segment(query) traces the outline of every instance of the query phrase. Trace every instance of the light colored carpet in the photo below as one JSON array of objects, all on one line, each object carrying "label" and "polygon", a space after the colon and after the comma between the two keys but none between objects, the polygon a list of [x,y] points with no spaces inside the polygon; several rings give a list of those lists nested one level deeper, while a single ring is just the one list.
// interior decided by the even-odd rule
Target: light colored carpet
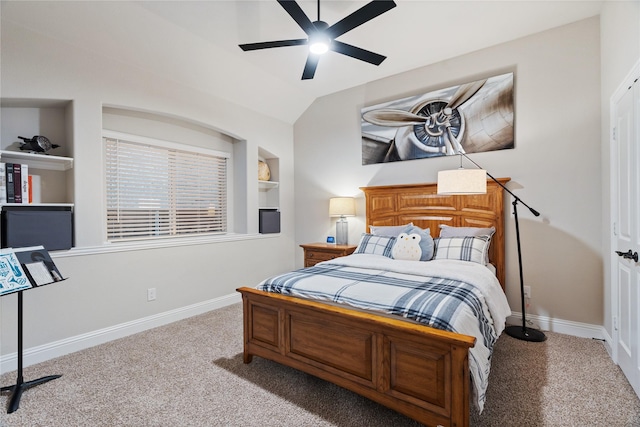
[{"label": "light colored carpet", "polygon": [[[0,426],[12,427],[135,426],[345,426],[400,427],[419,426],[416,422],[346,390],[311,376],[257,357],[248,365],[242,364],[242,335],[241,304],[231,306],[25,368],[25,382],[47,375],[62,374],[61,378],[25,391],[18,411],[6,415],[7,393],[1,395]],[[486,406],[481,416],[472,411],[471,424],[475,426],[596,426],[618,427],[640,426],[640,402],[617,366],[613,364],[599,341],[549,333],[545,343],[530,343],[517,340],[503,334],[495,348]],[[2,386],[15,384],[15,371],[0,376]]]}]

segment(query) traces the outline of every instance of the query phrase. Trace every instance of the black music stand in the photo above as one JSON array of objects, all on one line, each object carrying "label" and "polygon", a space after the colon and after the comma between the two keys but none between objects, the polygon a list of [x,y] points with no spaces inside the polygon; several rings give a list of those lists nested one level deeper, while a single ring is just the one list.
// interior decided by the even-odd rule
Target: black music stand
[{"label": "black music stand", "polygon": [[[8,391],[12,393],[7,409],[7,413],[14,413],[19,407],[20,399],[23,392],[28,389],[61,377],[61,375],[52,375],[25,382],[23,375],[23,291],[51,283],[46,283],[38,284],[38,281],[33,278],[28,269],[24,268],[25,274],[31,283],[33,287],[17,291],[18,295],[18,334],[17,338],[18,342],[17,357],[17,377],[16,384],[0,388],[0,392],[4,392]],[[15,254],[22,265],[29,260],[33,261],[42,257],[42,262],[47,265],[54,281],[53,283],[63,280],[59,272],[44,248],[39,247],[35,248],[29,248],[26,250],[16,249],[16,251],[22,251]],[[9,292],[1,295],[2,296],[10,294]],[[36,253],[38,257],[32,256]]]},{"label": "black music stand", "polygon": [[17,359],[18,363],[17,372],[17,380],[15,385],[8,386],[0,388],[0,392],[11,391],[12,393],[7,410],[7,413],[13,413],[18,409],[22,392],[30,388],[38,385],[61,377],[61,375],[56,375],[46,376],[32,381],[24,382],[23,373],[23,295],[23,291],[18,291],[18,346]]}]

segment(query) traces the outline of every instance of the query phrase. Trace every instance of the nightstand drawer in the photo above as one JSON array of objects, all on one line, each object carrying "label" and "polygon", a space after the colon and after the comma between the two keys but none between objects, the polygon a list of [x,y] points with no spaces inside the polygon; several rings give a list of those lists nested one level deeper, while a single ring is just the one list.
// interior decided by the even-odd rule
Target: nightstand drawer
[{"label": "nightstand drawer", "polygon": [[300,245],[304,250],[304,267],[310,267],[320,262],[330,260],[339,257],[348,255],[354,252],[357,246],[353,245],[339,245],[320,243],[315,243],[311,244],[306,244]]},{"label": "nightstand drawer", "polygon": [[305,260],[319,262],[333,259],[339,256],[338,254],[326,252],[310,251],[308,251],[305,257]]}]

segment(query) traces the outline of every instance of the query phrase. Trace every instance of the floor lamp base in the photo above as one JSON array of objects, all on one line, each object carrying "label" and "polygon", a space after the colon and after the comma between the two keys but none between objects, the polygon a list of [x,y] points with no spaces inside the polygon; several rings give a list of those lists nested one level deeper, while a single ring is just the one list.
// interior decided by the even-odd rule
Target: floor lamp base
[{"label": "floor lamp base", "polygon": [[521,326],[517,326],[509,326],[505,328],[505,332],[510,336],[521,340],[533,342],[541,342],[545,341],[547,337],[543,332],[539,330]]}]

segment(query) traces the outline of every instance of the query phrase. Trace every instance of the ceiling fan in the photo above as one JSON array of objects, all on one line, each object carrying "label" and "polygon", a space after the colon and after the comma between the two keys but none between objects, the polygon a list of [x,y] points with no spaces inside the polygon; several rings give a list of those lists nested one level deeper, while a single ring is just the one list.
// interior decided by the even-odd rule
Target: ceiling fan
[{"label": "ceiling fan", "polygon": [[330,26],[325,22],[320,20],[320,0],[317,1],[318,17],[317,21],[312,22],[306,15],[295,0],[276,0],[303,30],[307,34],[308,38],[242,44],[238,46],[244,51],[281,47],[303,45],[309,45],[309,53],[302,76],[302,80],[313,79],[318,63],[321,54],[329,50],[367,62],[378,66],[386,57],[382,55],[341,42],[335,39],[347,32],[388,11],[396,6],[394,0],[376,0],[372,1],[336,23]]}]

